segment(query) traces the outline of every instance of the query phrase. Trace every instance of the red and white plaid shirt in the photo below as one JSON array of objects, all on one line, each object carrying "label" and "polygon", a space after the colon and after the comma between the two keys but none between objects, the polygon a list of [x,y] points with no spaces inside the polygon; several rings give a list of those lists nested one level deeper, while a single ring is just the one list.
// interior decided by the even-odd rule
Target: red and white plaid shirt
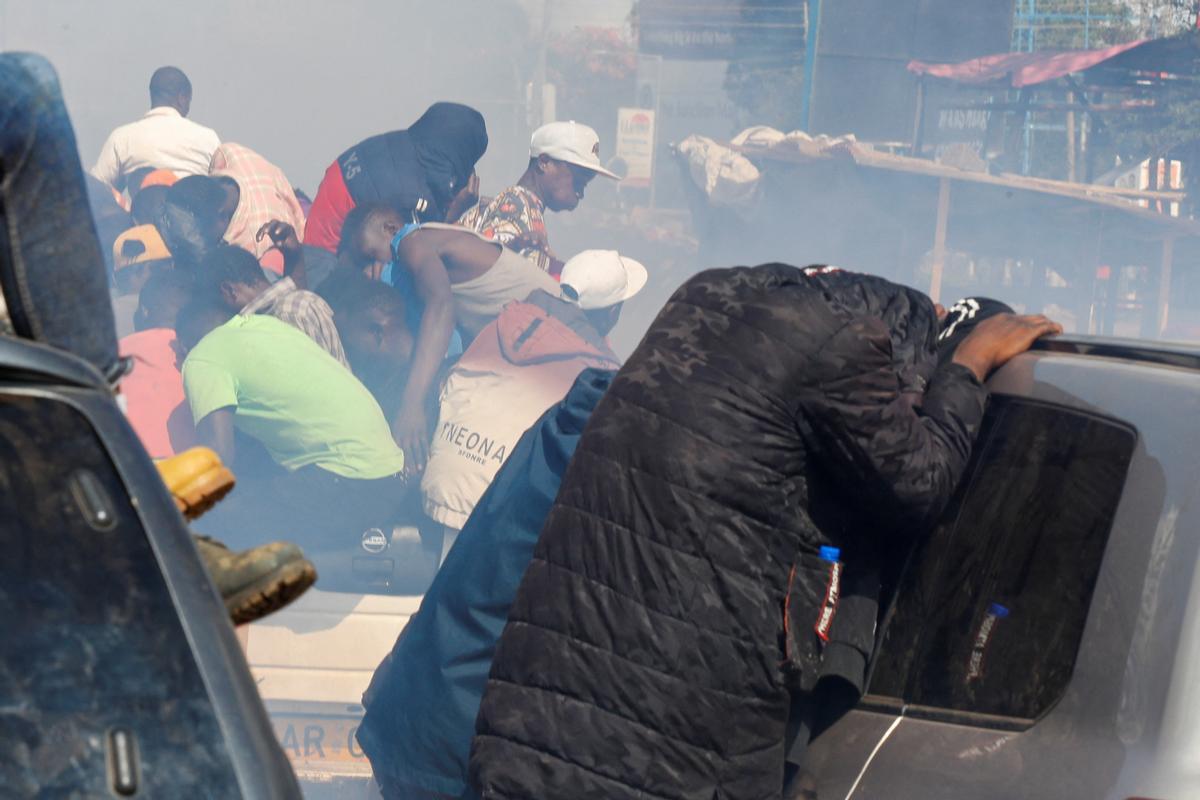
[{"label": "red and white plaid shirt", "polygon": [[[292,225],[299,240],[304,241],[305,216],[285,173],[250,148],[237,144],[225,143],[217,147],[211,162],[210,175],[214,177],[222,176],[232,178],[240,187],[240,200],[224,237],[226,241],[254,253],[261,262],[273,245],[267,236],[261,241],[254,240],[258,230],[267,222],[279,220]],[[282,256],[275,251],[273,260],[279,262],[264,265],[278,273],[282,271]]]}]

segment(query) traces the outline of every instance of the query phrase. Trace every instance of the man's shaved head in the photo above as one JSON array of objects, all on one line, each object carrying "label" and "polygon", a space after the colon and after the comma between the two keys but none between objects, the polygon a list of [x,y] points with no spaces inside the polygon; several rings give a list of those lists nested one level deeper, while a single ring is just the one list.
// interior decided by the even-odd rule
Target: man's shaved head
[{"label": "man's shaved head", "polygon": [[164,66],[156,70],[152,75],[149,87],[152,107],[169,106],[176,108],[185,117],[189,111],[192,92],[192,87],[190,81],[184,72],[176,67],[170,66]]}]

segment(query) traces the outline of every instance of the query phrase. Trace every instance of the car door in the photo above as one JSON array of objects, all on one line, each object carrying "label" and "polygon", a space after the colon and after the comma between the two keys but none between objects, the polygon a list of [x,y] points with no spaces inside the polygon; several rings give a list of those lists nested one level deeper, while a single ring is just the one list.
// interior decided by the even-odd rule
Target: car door
[{"label": "car door", "polygon": [[1102,798],[1119,780],[1129,749],[1128,732],[1121,729],[1121,710],[1138,678],[1126,668],[1159,522],[1171,506],[1171,494],[1186,496],[1200,479],[1194,455],[1200,440],[1189,427],[1162,424],[1195,409],[1200,393],[1200,374],[1133,361],[1037,352],[1017,360],[992,380],[993,398],[963,484],[935,530],[914,552],[880,645],[867,694],[859,708],[812,745],[811,767],[819,778],[820,798]]},{"label": "car door", "polygon": [[104,382],[71,358],[0,336],[0,598],[0,795],[19,797],[114,797],[274,798],[299,796],[295,781],[273,737],[225,613],[206,576],[184,526],[150,460],[123,419]]}]

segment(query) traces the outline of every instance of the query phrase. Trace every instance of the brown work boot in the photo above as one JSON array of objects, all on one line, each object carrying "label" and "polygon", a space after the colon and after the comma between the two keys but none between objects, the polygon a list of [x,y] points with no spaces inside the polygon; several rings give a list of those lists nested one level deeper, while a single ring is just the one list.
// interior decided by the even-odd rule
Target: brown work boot
[{"label": "brown work boot", "polygon": [[161,477],[173,496],[180,512],[187,520],[194,520],[207,511],[233,489],[236,482],[232,472],[224,466],[216,452],[206,447],[194,447],[175,456],[155,462]]},{"label": "brown work boot", "polygon": [[315,582],[317,576],[315,567],[306,559],[298,546],[284,542],[275,542],[239,552],[232,551],[216,540],[194,534],[193,538],[211,578],[216,586],[235,625],[246,624],[281,609],[297,598]]}]

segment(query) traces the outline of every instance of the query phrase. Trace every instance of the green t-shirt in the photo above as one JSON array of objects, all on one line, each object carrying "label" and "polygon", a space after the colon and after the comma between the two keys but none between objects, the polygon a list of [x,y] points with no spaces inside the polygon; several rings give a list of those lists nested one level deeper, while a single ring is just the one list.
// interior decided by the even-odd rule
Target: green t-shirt
[{"label": "green t-shirt", "polygon": [[344,477],[356,479],[377,479],[402,471],[405,456],[392,437],[390,428],[376,400],[353,374],[301,331],[268,315],[237,315],[205,336],[188,355],[182,370],[186,394],[196,423],[217,409],[234,406],[235,427],[263,443],[276,462],[291,471],[312,464]]}]

